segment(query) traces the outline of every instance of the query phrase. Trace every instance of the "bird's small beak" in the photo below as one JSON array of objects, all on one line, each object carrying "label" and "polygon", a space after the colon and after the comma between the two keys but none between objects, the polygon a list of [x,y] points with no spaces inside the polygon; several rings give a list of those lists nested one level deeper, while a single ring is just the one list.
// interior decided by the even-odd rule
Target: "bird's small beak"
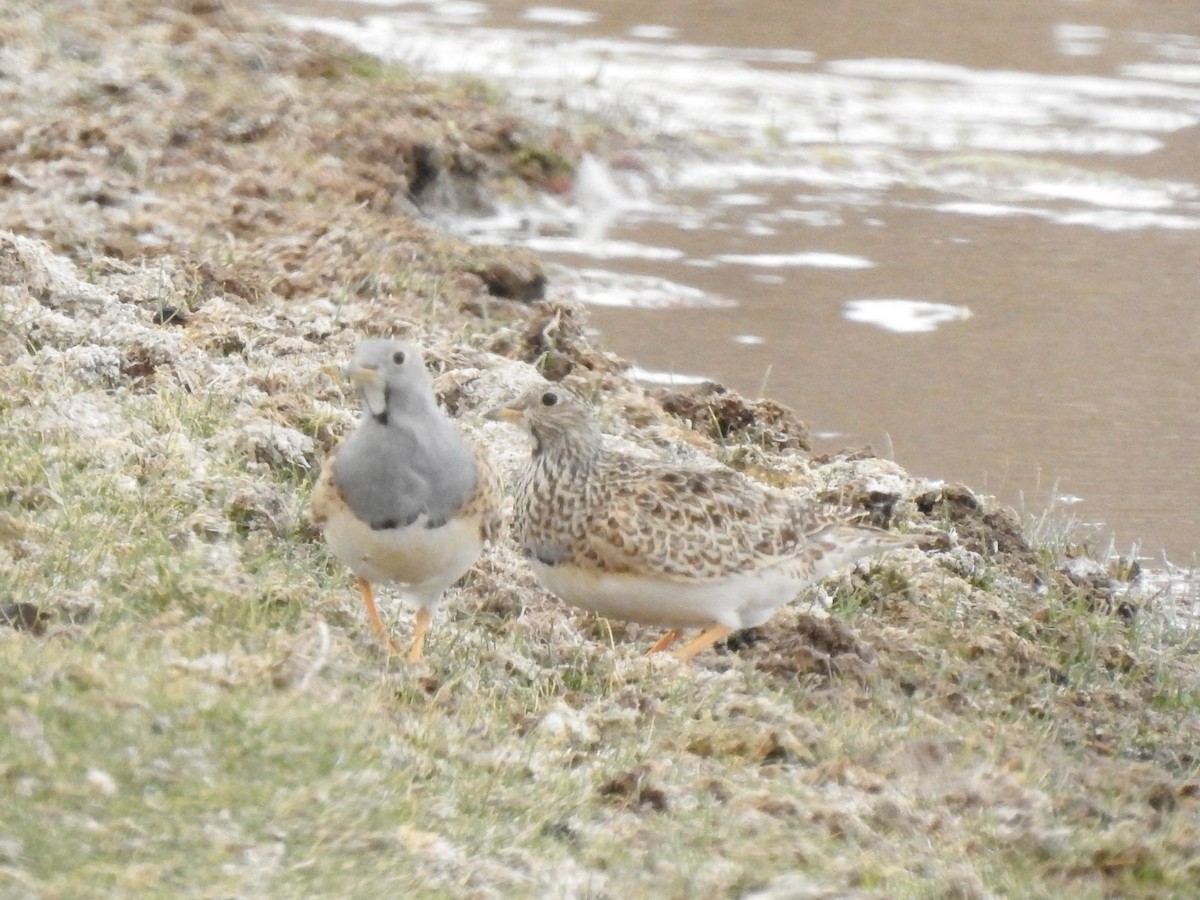
[{"label": "bird's small beak", "polygon": [[502,421],[510,424],[517,425],[521,423],[523,419],[523,415],[521,410],[514,408],[510,403],[496,406],[489,410],[484,415],[485,419],[493,421]]},{"label": "bird's small beak", "polygon": [[358,385],[364,386],[382,383],[377,366],[360,364],[352,360],[343,367],[343,373],[349,380]]},{"label": "bird's small beak", "polygon": [[383,378],[380,374],[377,366],[371,365],[363,365],[352,361],[346,366],[344,371],[348,379],[359,387],[367,405],[373,415],[380,415],[387,410],[387,395],[386,386]]}]

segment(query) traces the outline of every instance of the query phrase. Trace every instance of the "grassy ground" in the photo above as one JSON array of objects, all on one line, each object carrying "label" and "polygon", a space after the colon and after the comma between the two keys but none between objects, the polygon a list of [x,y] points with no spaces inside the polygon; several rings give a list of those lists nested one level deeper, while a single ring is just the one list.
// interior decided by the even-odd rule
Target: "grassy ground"
[{"label": "grassy ground", "polygon": [[[887,461],[844,457],[815,461],[744,431],[714,442],[710,419],[694,431],[618,375],[619,365],[584,339],[581,313],[553,302],[529,303],[544,281],[535,258],[460,245],[411,218],[412,203],[477,203],[496,193],[554,187],[563,165],[597,136],[542,131],[511,116],[475,87],[428,84],[327,41],[289,35],[222,3],[8,4],[0,14],[3,188],[0,196],[0,533],[0,710],[0,896],[419,897],[1191,896],[1200,874],[1200,685],[1195,621],[1078,555],[1065,537],[1031,546],[1017,519],[963,489],[913,480]],[[421,668],[386,658],[367,627],[349,576],[328,554],[304,515],[314,467],[356,415],[335,368],[364,333],[409,333],[428,345],[445,400],[510,468],[526,450],[516,435],[479,420],[480,411],[537,377],[533,361],[598,397],[606,429],[662,453],[705,453],[807,496],[838,496],[866,506],[886,484],[899,526],[925,535],[926,547],[841,577],[686,669],[641,655],[656,634],[565,610],[537,588],[507,542],[496,546],[448,597]],[[404,639],[411,615],[385,602],[385,615]]]}]

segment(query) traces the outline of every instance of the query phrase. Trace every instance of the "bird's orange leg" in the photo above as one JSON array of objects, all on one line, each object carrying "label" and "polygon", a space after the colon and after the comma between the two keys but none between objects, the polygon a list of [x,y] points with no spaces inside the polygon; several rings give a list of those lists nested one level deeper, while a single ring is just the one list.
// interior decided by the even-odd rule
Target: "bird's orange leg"
[{"label": "bird's orange leg", "polygon": [[357,582],[363,600],[366,606],[369,621],[373,629],[391,653],[398,653],[399,649],[380,618],[374,599],[371,584],[366,580],[360,577]]},{"label": "bird's orange leg", "polygon": [[677,629],[671,629],[665,633],[649,651],[647,651],[647,655],[653,654],[665,650],[674,644],[681,636],[682,632]]},{"label": "bird's orange leg", "polygon": [[678,650],[674,652],[673,656],[682,663],[688,663],[696,655],[714,644],[731,633],[732,628],[721,625],[714,625],[704,631]]},{"label": "bird's orange leg", "polygon": [[427,609],[421,608],[416,611],[414,634],[414,638],[408,656],[408,662],[413,663],[419,662],[423,657],[423,646],[431,621],[431,614]]}]

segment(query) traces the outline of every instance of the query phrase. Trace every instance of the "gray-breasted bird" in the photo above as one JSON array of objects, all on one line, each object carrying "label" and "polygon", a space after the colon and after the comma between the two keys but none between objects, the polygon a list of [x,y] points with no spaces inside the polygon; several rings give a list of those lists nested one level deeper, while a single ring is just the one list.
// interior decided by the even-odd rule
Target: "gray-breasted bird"
[{"label": "gray-breasted bird", "polygon": [[321,529],[332,551],[356,576],[372,627],[393,651],[397,648],[380,618],[373,598],[372,583],[389,582],[398,585],[405,600],[416,607],[414,637],[407,658],[420,661],[429,624],[444,592],[472,566],[485,544],[499,533],[501,482],[483,450],[467,441],[436,402],[431,378],[418,347],[396,340],[372,339],[360,342],[346,371],[361,393],[363,413],[358,426],[324,463],[312,497],[311,518]]}]

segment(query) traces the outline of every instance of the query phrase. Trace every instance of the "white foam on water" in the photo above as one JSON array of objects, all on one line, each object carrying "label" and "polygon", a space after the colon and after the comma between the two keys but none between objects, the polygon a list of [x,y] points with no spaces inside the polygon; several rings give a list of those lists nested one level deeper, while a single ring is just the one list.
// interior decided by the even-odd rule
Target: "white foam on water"
[{"label": "white foam on water", "polygon": [[1029,215],[1049,216],[1050,212],[1043,210],[1036,210],[1020,206],[992,203],[964,201],[954,201],[937,205],[931,207],[940,212],[985,217],[1001,217]]},{"label": "white foam on water", "polygon": [[701,384],[713,380],[702,376],[688,375],[674,372],[651,370],[636,366],[631,366],[625,373],[636,380],[647,384],[669,386],[692,386]]},{"label": "white foam on water", "polygon": [[1121,74],[1126,77],[1171,82],[1182,84],[1195,84],[1200,85],[1200,65],[1157,63],[1139,63],[1122,66],[1120,70]]},{"label": "white foam on water", "polygon": [[1099,180],[1089,182],[1062,180],[1030,180],[1023,185],[1024,192],[1037,197],[1082,201],[1093,205],[1117,209],[1134,209],[1157,210],[1168,208],[1174,205],[1173,199],[1164,188]]},{"label": "white foam on water", "polygon": [[568,236],[537,236],[524,239],[521,244],[539,252],[579,255],[602,260],[614,259],[673,260],[682,258],[685,254],[677,248],[653,246],[630,241],[604,239],[594,240],[582,237]]},{"label": "white foam on water", "polygon": [[1200,230],[1200,217],[1137,211],[1103,209],[1101,210],[1080,210],[1051,216],[1052,220],[1058,224],[1072,226],[1088,226],[1106,231],[1127,231],[1154,228],[1170,230]]},{"label": "white foam on water", "polygon": [[737,305],[735,301],[714,295],[701,289],[658,277],[622,274],[598,269],[560,269],[557,281],[567,289],[573,299],[586,305],[616,308],[665,310],[670,309],[729,308]]},{"label": "white foam on water", "polygon": [[844,304],[843,315],[849,321],[873,325],[897,333],[929,333],[949,322],[964,321],[972,317],[971,311],[964,306],[909,299],[862,299],[848,301]]},{"label": "white foam on water", "polygon": [[871,268],[875,265],[865,258],[843,254],[816,252],[801,252],[788,254],[719,254],[712,257],[719,262],[730,264],[772,268],[795,267],[809,267],[843,269],[864,269]]},{"label": "white foam on water", "polygon": [[485,17],[489,11],[487,5],[473,0],[448,0],[448,2],[441,2],[433,4],[432,12],[437,19],[443,22],[457,24],[470,24]]},{"label": "white foam on water", "polygon": [[557,7],[535,6],[526,9],[522,14],[522,18],[531,22],[571,27],[581,26],[593,23],[599,19],[598,14],[589,11]]},{"label": "white foam on water", "polygon": [[1111,34],[1106,27],[1060,23],[1054,26],[1053,35],[1057,51],[1067,56],[1094,56],[1102,52],[1103,44]]},{"label": "white foam on water", "polygon": [[630,37],[648,40],[670,40],[675,38],[677,34],[677,30],[671,26],[653,25],[637,25],[629,28],[627,33]]}]

